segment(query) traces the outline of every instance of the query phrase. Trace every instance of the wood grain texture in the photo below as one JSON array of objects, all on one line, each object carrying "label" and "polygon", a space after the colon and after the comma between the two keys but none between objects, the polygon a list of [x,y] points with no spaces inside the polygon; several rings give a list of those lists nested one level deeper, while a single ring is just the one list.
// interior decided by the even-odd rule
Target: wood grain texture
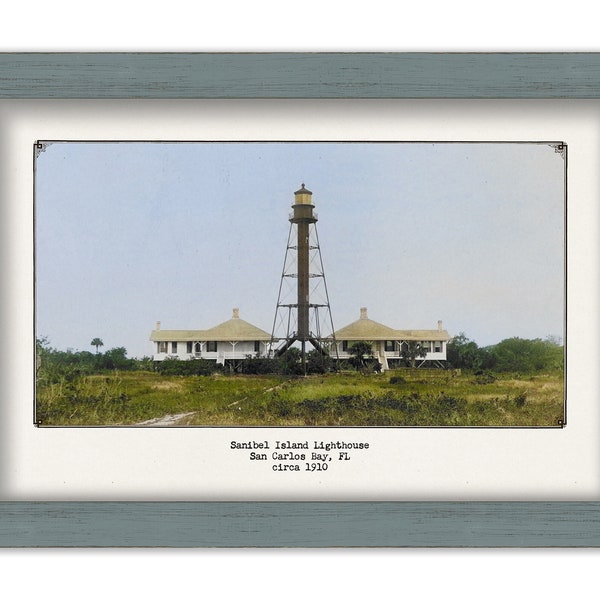
[{"label": "wood grain texture", "polygon": [[7,547],[353,547],[590,547],[600,545],[600,503],[422,502],[202,502],[58,502],[24,503],[0,503],[0,547]]},{"label": "wood grain texture", "polygon": [[600,53],[453,53],[216,53],[1,53],[0,58],[0,98],[366,98],[600,98]]}]

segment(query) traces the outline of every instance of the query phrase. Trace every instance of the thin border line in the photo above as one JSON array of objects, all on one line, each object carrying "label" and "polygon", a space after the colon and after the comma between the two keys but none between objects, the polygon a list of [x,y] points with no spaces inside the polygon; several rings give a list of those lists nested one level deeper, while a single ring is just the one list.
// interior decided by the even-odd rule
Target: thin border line
[{"label": "thin border line", "polygon": [[[419,430],[429,429],[474,430],[486,429],[509,430],[563,430],[567,425],[567,266],[567,223],[568,189],[567,180],[568,144],[563,141],[517,140],[355,140],[200,140],[141,140],[135,139],[111,140],[64,140],[37,139],[33,145],[33,236],[34,246],[33,259],[34,267],[33,298],[34,328],[33,349],[34,359],[33,424],[37,427],[47,429],[170,429],[263,429],[274,430],[279,429],[340,430],[347,429],[386,430],[414,429]],[[37,320],[36,259],[37,255],[36,232],[36,189],[37,177],[36,162],[39,155],[35,150],[44,144],[197,144],[283,144],[291,144],[429,144],[448,145],[452,144],[471,145],[535,145],[560,146],[564,147],[564,162],[563,227],[563,263],[564,269],[563,302],[563,355],[564,359],[563,378],[563,412],[564,420],[559,420],[557,425],[533,426],[466,426],[404,425],[382,426],[342,426],[257,425],[236,426],[232,425],[191,425],[187,426],[175,425],[146,426],[133,424],[127,425],[45,425],[37,419],[37,382],[36,371],[37,341]]]}]

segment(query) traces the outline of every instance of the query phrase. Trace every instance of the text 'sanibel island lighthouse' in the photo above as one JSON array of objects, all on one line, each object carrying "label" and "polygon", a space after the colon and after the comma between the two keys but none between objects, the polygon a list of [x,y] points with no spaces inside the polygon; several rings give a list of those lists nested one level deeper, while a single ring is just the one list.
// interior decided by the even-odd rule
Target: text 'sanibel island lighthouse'
[{"label": "text 'sanibel island lighthouse'", "polygon": [[316,225],[318,219],[312,201],[312,193],[303,185],[294,194],[293,212],[289,216],[290,227],[272,334],[272,347],[276,356],[280,356],[297,342],[302,354],[302,362],[306,365],[307,341],[323,356],[336,351],[333,322]]}]

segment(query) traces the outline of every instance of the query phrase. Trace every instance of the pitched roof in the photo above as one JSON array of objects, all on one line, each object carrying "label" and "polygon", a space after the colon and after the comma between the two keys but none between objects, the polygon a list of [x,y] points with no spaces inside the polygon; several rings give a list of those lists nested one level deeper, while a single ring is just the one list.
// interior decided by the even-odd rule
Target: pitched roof
[{"label": "pitched roof", "polygon": [[204,339],[214,341],[225,341],[262,340],[266,341],[271,339],[271,335],[246,321],[238,317],[234,317],[202,333],[206,336]]},{"label": "pitched roof", "polygon": [[447,331],[435,329],[429,330],[419,329],[421,330],[395,330],[395,337],[392,339],[399,340],[403,340],[408,341],[412,340],[429,341],[448,341],[450,337]]},{"label": "pitched roof", "polygon": [[233,342],[238,341],[267,341],[271,339],[271,335],[248,322],[239,318],[237,309],[234,309],[234,316],[230,319],[212,328],[204,330],[153,330],[150,337],[150,341],[229,341]]},{"label": "pitched roof", "polygon": [[393,339],[394,334],[394,330],[368,318],[360,318],[360,319],[335,332],[336,339],[341,340],[348,340],[357,341],[362,340]]},{"label": "pitched roof", "polygon": [[205,331],[203,330],[164,330],[153,330],[151,333],[150,340],[153,341],[211,341],[213,340],[208,340],[204,337]]},{"label": "pitched roof", "polygon": [[335,339],[341,341],[365,341],[388,340],[411,340],[434,341],[439,340],[446,341],[451,338],[446,330],[438,329],[426,330],[422,329],[414,330],[397,330],[384,325],[372,320],[367,317],[367,312],[364,307],[361,311],[361,316],[358,320],[335,332]]}]

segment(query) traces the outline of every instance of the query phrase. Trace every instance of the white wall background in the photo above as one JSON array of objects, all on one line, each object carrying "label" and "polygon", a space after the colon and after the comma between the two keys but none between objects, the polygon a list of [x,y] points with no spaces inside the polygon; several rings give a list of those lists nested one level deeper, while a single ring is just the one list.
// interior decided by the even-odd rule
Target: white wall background
[{"label": "white wall background", "polygon": [[[373,2],[357,4],[308,0],[300,4],[272,0],[251,2],[229,1],[193,4],[179,0],[155,4],[109,0],[99,3],[83,4],[74,0],[59,0],[52,2],[8,2],[3,7],[0,41],[0,51],[64,51],[105,50],[185,51],[339,50],[354,51],[599,51],[600,41],[591,3],[580,0],[550,2],[507,0],[490,4],[466,0],[404,3]],[[338,551],[165,551],[30,550],[24,551],[0,551],[0,570],[6,597],[82,598],[129,597],[158,598],[205,595],[217,590],[222,598],[294,598],[315,597],[368,598],[405,596],[419,598],[513,598],[542,597],[547,600],[569,597],[587,597],[597,586],[594,576],[600,555],[597,551],[467,551],[420,550]]]}]

